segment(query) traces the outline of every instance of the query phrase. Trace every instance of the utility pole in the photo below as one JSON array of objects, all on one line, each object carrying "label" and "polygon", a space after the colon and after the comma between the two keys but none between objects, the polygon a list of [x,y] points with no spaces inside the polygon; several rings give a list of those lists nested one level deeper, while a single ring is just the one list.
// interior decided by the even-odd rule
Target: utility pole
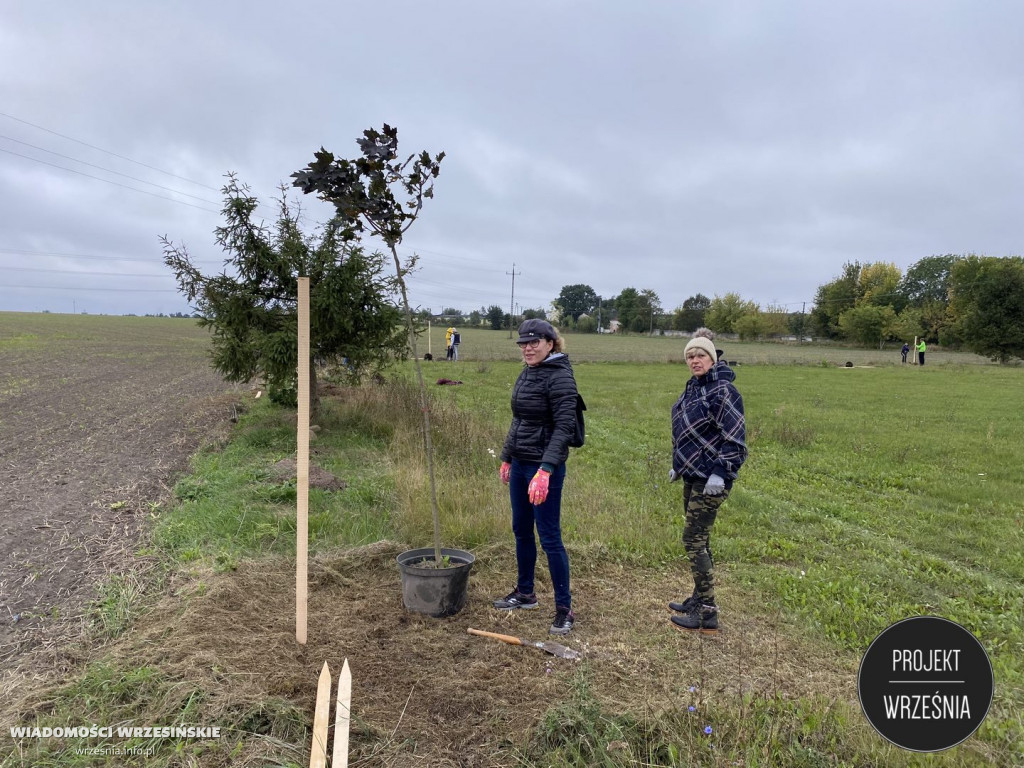
[{"label": "utility pole", "polygon": [[514,288],[515,276],[522,273],[521,272],[517,273],[515,270],[515,263],[513,263],[512,272],[506,272],[506,274],[512,276],[512,289],[510,305],[510,319],[509,338],[512,338],[512,335],[514,323]]}]

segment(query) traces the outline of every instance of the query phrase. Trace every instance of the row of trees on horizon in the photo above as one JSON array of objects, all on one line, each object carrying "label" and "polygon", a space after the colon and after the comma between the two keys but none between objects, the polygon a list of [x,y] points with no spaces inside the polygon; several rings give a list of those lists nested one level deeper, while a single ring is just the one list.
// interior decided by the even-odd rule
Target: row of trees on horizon
[{"label": "row of trees on horizon", "polygon": [[703,326],[748,340],[790,336],[840,340],[882,348],[889,341],[900,343],[918,338],[953,348],[961,347],[1001,362],[1024,355],[1024,258],[945,254],[923,258],[903,273],[893,262],[845,263],[840,274],[818,288],[810,312],[792,312],[782,306],[761,306],[732,292],[710,298],[698,292],[669,313],[664,311],[655,290],[626,288],[614,297],[604,298],[586,284],[565,285],[549,310],[529,308],[514,317],[496,305],[466,313],[448,306],[438,318],[450,322],[501,329],[532,317],[549,317],[564,329],[594,333],[616,321],[620,330],[641,333],[671,330],[688,332]]}]

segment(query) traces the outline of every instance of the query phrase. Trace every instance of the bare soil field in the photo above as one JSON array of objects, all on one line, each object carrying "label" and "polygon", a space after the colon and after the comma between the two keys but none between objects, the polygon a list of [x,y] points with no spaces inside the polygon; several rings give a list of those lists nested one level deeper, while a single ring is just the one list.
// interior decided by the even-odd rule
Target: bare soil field
[{"label": "bare soil field", "polygon": [[27,649],[78,634],[86,604],[96,597],[95,586],[102,575],[121,572],[133,555],[143,523],[198,447],[230,419],[236,394],[207,363],[208,333],[188,319],[105,317],[0,313],[0,664],[7,665]]}]

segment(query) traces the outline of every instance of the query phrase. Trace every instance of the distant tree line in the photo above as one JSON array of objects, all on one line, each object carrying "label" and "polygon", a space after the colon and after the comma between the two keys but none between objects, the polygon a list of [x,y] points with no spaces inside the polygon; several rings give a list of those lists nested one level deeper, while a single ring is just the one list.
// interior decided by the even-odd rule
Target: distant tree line
[{"label": "distant tree line", "polygon": [[[589,333],[616,323],[620,331],[646,333],[671,330],[688,332],[704,325],[720,333],[733,333],[745,340],[785,337],[839,340],[883,348],[887,342],[901,343],[919,338],[951,348],[962,348],[1001,362],[1024,357],[1024,257],[992,257],[948,254],[924,257],[903,273],[893,262],[846,263],[837,277],[819,287],[809,311],[789,311],[788,307],[773,305],[762,306],[733,292],[711,298],[697,292],[669,313],[664,311],[655,290],[627,287],[614,297],[602,297],[588,284],[565,285],[552,303],[551,317],[564,328]],[[470,325],[503,328],[530,316],[546,316],[543,310],[529,310],[514,318],[496,305],[464,316]],[[463,318],[455,309],[447,308],[444,313]]]},{"label": "distant tree line", "polygon": [[953,348],[962,348],[1004,363],[1014,358],[1024,358],[1024,260],[1020,257],[992,257],[948,254],[923,258],[903,273],[893,264],[881,262],[862,264],[855,262],[845,264],[841,274],[818,289],[811,315],[814,331],[827,338],[847,340],[881,347],[888,341],[909,341],[917,337]]},{"label": "distant tree line", "polygon": [[[920,259],[904,273],[892,262],[845,263],[840,274],[818,288],[810,310],[794,312],[777,305],[762,306],[733,292],[711,298],[696,292],[671,312],[665,312],[655,291],[630,287],[611,297],[602,297],[586,284],[565,285],[552,303],[554,319],[564,327],[581,332],[593,332],[617,322],[620,331],[649,333],[663,330],[692,331],[704,325],[720,333],[734,333],[745,340],[790,336],[801,339],[811,337],[883,347],[888,341],[900,343],[920,338],[952,348],[962,348],[1001,362],[1024,357],[1024,258],[945,254]],[[509,316],[493,306],[493,327],[508,327]],[[473,324],[482,324],[484,314],[469,316]]]},{"label": "distant tree line", "polygon": [[543,308],[536,309],[530,308],[523,310],[514,317],[497,304],[489,307],[482,307],[467,313],[455,308],[447,307],[439,314],[434,314],[427,310],[422,310],[417,313],[417,319],[422,325],[428,322],[468,327],[484,327],[496,330],[507,329],[526,319],[537,318],[547,318],[548,314]]}]

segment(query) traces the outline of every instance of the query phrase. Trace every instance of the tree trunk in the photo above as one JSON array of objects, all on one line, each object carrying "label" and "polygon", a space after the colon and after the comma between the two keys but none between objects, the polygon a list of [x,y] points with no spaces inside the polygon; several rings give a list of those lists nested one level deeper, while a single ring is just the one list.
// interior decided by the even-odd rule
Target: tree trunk
[{"label": "tree trunk", "polygon": [[441,567],[441,546],[439,516],[436,488],[428,397],[417,352],[417,348],[412,316],[407,295],[406,285],[402,273],[400,260],[394,245],[389,243],[396,268],[396,273],[401,290],[409,340],[419,387],[421,411],[423,416],[423,436],[427,462],[434,535],[435,567]]},{"label": "tree trunk", "polygon": [[317,419],[320,414],[320,400],[318,392],[316,369],[316,364],[311,354],[309,363],[310,409],[311,419]]}]

